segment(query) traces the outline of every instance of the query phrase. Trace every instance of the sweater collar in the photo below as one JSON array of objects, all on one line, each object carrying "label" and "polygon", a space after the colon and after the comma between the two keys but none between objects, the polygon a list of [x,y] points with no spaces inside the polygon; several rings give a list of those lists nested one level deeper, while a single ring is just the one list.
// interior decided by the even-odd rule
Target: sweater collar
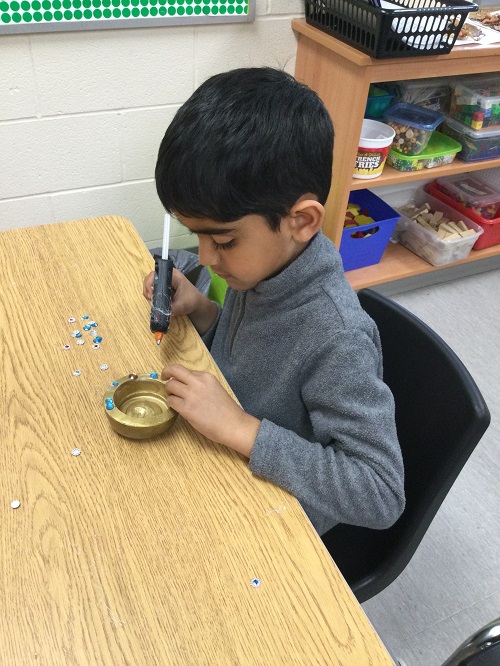
[{"label": "sweater collar", "polygon": [[[297,295],[297,285],[301,286],[300,292],[305,293],[314,287],[313,283],[324,273],[326,266],[331,270],[333,264],[338,262],[340,272],[342,272],[342,267],[340,263],[340,258],[332,242],[319,231],[311,240],[308,245],[298,257],[288,266],[275,276],[262,281],[254,288],[248,291],[258,297],[277,299],[283,299],[291,295]],[[308,280],[304,289],[304,278]]]}]

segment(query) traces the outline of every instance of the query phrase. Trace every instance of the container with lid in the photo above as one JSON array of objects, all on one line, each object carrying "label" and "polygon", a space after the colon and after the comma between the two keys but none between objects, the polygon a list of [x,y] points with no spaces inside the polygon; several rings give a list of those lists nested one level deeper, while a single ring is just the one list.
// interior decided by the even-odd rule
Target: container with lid
[{"label": "container with lid", "polygon": [[401,171],[417,171],[426,168],[432,168],[451,163],[462,147],[459,142],[437,131],[434,131],[426,148],[419,155],[406,155],[391,149],[387,157],[386,163],[395,169]]},{"label": "container with lid", "polygon": [[[401,244],[434,266],[440,266],[464,259],[470,252],[473,246],[483,233],[483,229],[477,224],[440,200],[431,196],[423,190],[416,191],[410,201],[405,201],[403,205],[398,205],[389,199],[388,203],[399,212],[401,216],[393,233],[393,238]],[[418,221],[419,217],[418,212],[424,210],[424,205],[432,214],[441,213],[438,224],[446,223],[445,229],[450,221],[462,225],[462,231],[448,236],[445,231],[442,236],[428,224],[421,225]]]},{"label": "container with lid", "polygon": [[461,174],[453,176],[439,179],[435,182],[439,190],[459,203],[466,208],[470,208],[478,215],[486,219],[496,219],[500,214],[500,192],[478,178],[467,174]]},{"label": "container with lid", "polygon": [[395,84],[398,91],[398,101],[410,103],[426,108],[442,112],[447,108],[450,92],[448,78],[437,78],[403,81],[399,81]]},{"label": "container with lid", "polygon": [[450,105],[450,115],[476,130],[487,128],[500,129],[500,75],[491,77],[466,78],[452,86]]},{"label": "container with lid", "polygon": [[400,102],[391,107],[386,111],[385,120],[395,131],[395,137],[393,142],[392,149],[407,155],[418,155],[425,149],[433,132],[443,120],[443,115],[439,112],[423,108],[416,105],[403,102]]},{"label": "container with lid", "polygon": [[460,214],[466,216],[480,226],[484,232],[474,244],[473,249],[478,250],[495,245],[500,244],[500,217],[493,219],[486,219],[475,213],[471,207],[467,208],[440,190],[435,180],[426,184],[424,188],[426,192],[441,200],[450,206],[458,210]]},{"label": "container with lid", "polygon": [[442,132],[461,143],[462,149],[457,155],[458,158],[466,162],[476,162],[500,157],[500,126],[495,129],[488,128],[479,130],[475,130],[471,127],[451,117],[445,119]]}]

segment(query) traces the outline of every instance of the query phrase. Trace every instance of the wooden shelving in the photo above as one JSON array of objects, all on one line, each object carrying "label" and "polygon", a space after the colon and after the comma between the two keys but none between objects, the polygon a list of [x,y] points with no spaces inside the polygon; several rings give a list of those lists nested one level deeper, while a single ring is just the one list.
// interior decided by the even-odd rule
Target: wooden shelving
[{"label": "wooden shelving", "polygon": [[464,173],[496,167],[500,167],[500,158],[498,159],[488,160],[481,162],[475,162],[467,163],[457,159],[450,164],[430,169],[423,169],[419,171],[407,172],[398,171],[387,165],[380,176],[374,179],[366,180],[352,178],[350,186],[350,190],[355,190],[368,188],[372,189],[389,185],[402,184],[419,180],[426,180],[436,178],[440,178],[451,174]]},{"label": "wooden shelving", "polygon": [[[341,238],[345,213],[350,191],[367,188],[372,189],[389,185],[401,184],[448,175],[500,167],[500,158],[471,164],[455,159],[450,165],[414,172],[400,172],[387,166],[381,176],[372,180],[352,179],[352,173],[370,84],[377,82],[496,72],[500,71],[500,44],[455,47],[449,55],[377,60],[345,44],[316,28],[307,24],[305,19],[295,19],[291,24],[298,36],[298,44],[295,77],[315,90],[324,102],[333,120],[336,131],[331,191],[326,206],[324,233],[339,246]],[[389,244],[379,264],[348,272],[347,277],[356,289],[439,270],[397,244]],[[500,256],[500,244],[480,251],[472,251],[462,263]]]},{"label": "wooden shelving", "polygon": [[356,290],[393,281],[397,279],[403,279],[416,276],[483,259],[500,256],[500,246],[498,245],[476,251],[472,250],[466,258],[458,262],[439,267],[435,267],[419,257],[398,243],[390,243],[384,252],[380,263],[360,269],[349,271],[346,275],[352,287]]}]

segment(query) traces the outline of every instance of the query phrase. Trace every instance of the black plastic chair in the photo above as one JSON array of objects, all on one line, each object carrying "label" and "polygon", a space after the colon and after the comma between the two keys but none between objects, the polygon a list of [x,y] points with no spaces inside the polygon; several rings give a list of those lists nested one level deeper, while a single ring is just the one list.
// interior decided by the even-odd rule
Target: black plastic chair
[{"label": "black plastic chair", "polygon": [[397,429],[405,467],[406,508],[398,520],[390,529],[378,530],[343,524],[336,526],[321,537],[325,545],[359,601],[363,602],[378,594],[398,577],[411,559],[436,513],[462,468],[489,425],[490,413],[476,384],[459,358],[435,332],[417,317],[390,299],[369,288],[357,292],[361,305],[377,324],[380,333],[384,360],[384,379],[395,397]]},{"label": "black plastic chair", "polygon": [[500,618],[496,619],[476,632],[457,648],[457,650],[446,660],[442,666],[500,666]]}]

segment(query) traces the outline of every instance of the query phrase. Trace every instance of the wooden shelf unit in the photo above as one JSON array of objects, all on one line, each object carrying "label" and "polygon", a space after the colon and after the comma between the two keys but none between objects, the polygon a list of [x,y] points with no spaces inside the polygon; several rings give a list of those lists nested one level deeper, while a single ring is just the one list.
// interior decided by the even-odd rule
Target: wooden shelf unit
[{"label": "wooden shelf unit", "polygon": [[[324,102],[332,118],[336,130],[331,191],[325,207],[326,213],[323,232],[339,246],[350,190],[372,189],[388,185],[401,184],[459,173],[463,173],[500,166],[500,159],[471,163],[454,160],[451,164],[415,172],[400,172],[387,166],[381,176],[372,180],[353,179],[352,175],[370,84],[379,82],[494,72],[500,71],[500,44],[461,46],[456,47],[447,55],[376,60],[306,23],[305,19],[294,19],[291,24],[298,37],[295,77],[315,90]],[[347,277],[355,289],[439,270],[401,246],[390,244],[379,264],[348,272]],[[473,251],[462,263],[500,255],[500,245],[480,251]]]}]

